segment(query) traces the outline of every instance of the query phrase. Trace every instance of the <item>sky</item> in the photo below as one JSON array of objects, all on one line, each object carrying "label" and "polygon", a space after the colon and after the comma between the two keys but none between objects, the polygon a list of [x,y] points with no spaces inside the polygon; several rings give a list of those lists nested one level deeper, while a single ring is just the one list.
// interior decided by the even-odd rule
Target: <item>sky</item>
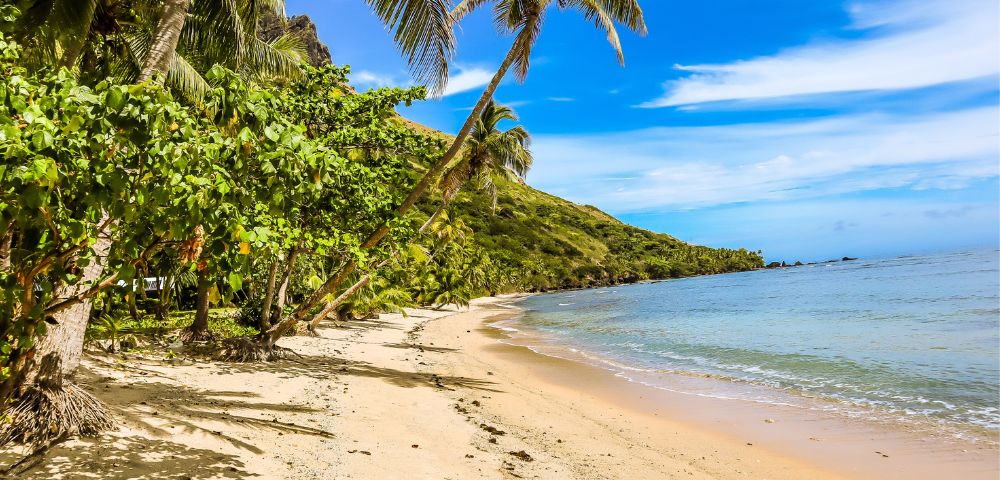
[{"label": "sky", "polygon": [[[574,10],[550,9],[524,84],[507,77],[494,97],[515,109],[531,134],[535,165],[526,179],[531,186],[579,203],[594,205],[628,223],[707,246],[762,250],[768,260],[809,261],[845,256],[878,257],[1000,246],[1000,8],[995,0],[884,0],[880,1],[714,0],[695,2],[640,0],[649,32],[644,38],[619,29],[626,65],[620,68],[605,36]],[[352,66],[352,82],[361,89],[414,84],[388,33],[361,0],[287,1],[288,14],[309,14],[337,64]],[[486,9],[464,19],[457,32],[458,47],[444,95],[400,109],[402,115],[442,131],[456,133],[513,40],[496,32]]]}]

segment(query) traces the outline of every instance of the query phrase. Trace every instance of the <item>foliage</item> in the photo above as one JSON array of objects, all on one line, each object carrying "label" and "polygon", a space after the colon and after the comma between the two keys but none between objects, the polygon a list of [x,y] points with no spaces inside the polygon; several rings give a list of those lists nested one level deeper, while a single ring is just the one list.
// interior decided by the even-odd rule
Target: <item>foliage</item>
[{"label": "foliage", "polygon": [[[56,65],[77,68],[84,83],[95,83],[106,78],[125,84],[135,81],[149,50],[162,9],[161,2],[106,0],[15,0],[18,6],[25,14],[13,25],[12,34],[29,52],[22,63],[35,69]],[[296,36],[284,35],[266,43],[258,37],[259,19],[266,14],[284,18],[284,1],[228,0],[193,0],[181,33],[178,47],[166,73],[166,80],[177,96],[199,99],[212,88],[205,75],[213,66],[220,65],[239,73],[244,79],[261,82],[282,79],[295,79],[301,75],[300,65],[305,59],[304,45]]]},{"label": "foliage", "polygon": [[[452,217],[463,221],[474,233],[469,238],[477,250],[469,254],[479,257],[475,262],[482,271],[482,280],[475,285],[475,294],[578,288],[647,280],[741,271],[764,267],[762,253],[739,249],[718,249],[688,244],[666,234],[655,233],[625,224],[593,207],[580,205],[543,193],[515,180],[497,179],[498,193],[496,208],[489,192],[467,190],[459,193],[449,206]],[[419,208],[428,216],[435,206],[425,201]]]},{"label": "foliage", "polygon": [[[320,133],[288,113],[308,90],[256,88],[222,67],[213,67],[206,76],[212,87],[200,108],[176,102],[166,89],[153,84],[119,85],[107,80],[87,87],[65,69],[29,72],[18,63],[18,47],[4,41],[0,107],[0,234],[17,233],[10,269],[0,272],[0,330],[3,334],[0,363],[6,369],[29,352],[35,335],[44,333],[46,317],[86,299],[95,299],[118,282],[130,283],[148,269],[153,254],[162,253],[179,259],[186,269],[208,271],[215,282],[211,297],[222,303],[243,288],[252,255],[280,250],[290,241],[306,242],[313,255],[339,259],[358,257],[357,231],[383,219],[392,209],[405,160],[381,152],[406,150],[404,143],[434,149],[437,141],[420,142],[412,132],[404,132],[387,120],[395,103],[422,97],[421,89],[376,91],[333,102],[328,117],[321,117],[323,97],[314,99],[313,117],[326,121]],[[113,244],[100,277],[94,284],[79,285],[80,270],[95,260],[93,248],[98,235],[110,235]],[[316,84],[325,84],[336,71],[312,71]]]}]

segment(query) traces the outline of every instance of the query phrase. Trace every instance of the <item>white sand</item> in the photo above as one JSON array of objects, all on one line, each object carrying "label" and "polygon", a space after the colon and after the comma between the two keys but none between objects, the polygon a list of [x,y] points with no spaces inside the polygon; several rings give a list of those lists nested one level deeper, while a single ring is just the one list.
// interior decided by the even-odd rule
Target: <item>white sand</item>
[{"label": "white sand", "polygon": [[[56,448],[24,478],[235,478],[474,479],[479,478],[604,479],[748,479],[915,478],[923,475],[887,475],[893,464],[857,469],[840,469],[757,445],[749,445],[741,438],[649,412],[621,401],[618,380],[600,371],[500,344],[494,333],[483,327],[483,319],[502,311],[492,299],[482,299],[458,315],[454,311],[412,310],[410,316],[385,315],[379,320],[325,326],[318,337],[289,337],[279,343],[303,356],[294,360],[248,365],[98,355],[89,355],[81,381],[114,409],[122,428],[101,438],[74,440]],[[978,464],[962,478],[997,478],[988,467]],[[524,450],[532,460],[510,454]],[[502,435],[491,434],[487,428],[504,431]]]}]

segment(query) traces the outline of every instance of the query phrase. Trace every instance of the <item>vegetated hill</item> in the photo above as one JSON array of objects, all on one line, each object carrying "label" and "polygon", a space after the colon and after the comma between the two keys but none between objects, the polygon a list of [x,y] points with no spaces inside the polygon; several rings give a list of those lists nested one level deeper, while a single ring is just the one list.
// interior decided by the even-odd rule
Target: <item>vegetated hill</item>
[{"label": "vegetated hill", "polygon": [[[688,244],[668,235],[652,232],[628,225],[592,206],[578,205],[517,182],[498,181],[499,194],[496,210],[487,195],[466,188],[452,203],[449,209],[450,218],[460,219],[474,231],[473,240],[487,252],[494,261],[501,262],[514,277],[511,286],[516,289],[532,291],[605,285],[645,280],[741,271],[764,267],[761,253],[746,250],[716,249]],[[293,32],[302,38],[313,66],[330,63],[329,50],[317,37],[314,25],[307,16],[290,18],[284,25],[274,17],[261,20],[266,41],[285,32]],[[453,137],[400,116],[401,121],[416,131],[450,141]],[[428,198],[418,206],[427,216],[437,207],[439,199]]]},{"label": "vegetated hill", "polygon": [[[474,232],[473,240],[488,252],[493,259],[504,262],[520,273],[519,286],[529,291],[596,286],[632,282],[649,279],[659,279],[750,270],[764,267],[762,254],[745,250],[717,249],[689,244],[669,235],[652,232],[626,224],[592,206],[579,205],[519,183],[503,182],[498,185],[499,195],[495,212],[488,196],[479,192],[463,191],[449,206],[449,216],[463,220]],[[432,202],[426,202],[420,207],[429,214],[433,207]]]},{"label": "vegetated hill", "polygon": [[[450,205],[448,211],[451,219],[460,219],[474,231],[473,240],[487,251],[492,258],[509,266],[518,277],[514,284],[523,290],[534,291],[618,284],[650,279],[660,279],[751,270],[764,267],[763,255],[744,249],[719,249],[689,244],[668,235],[649,231],[626,224],[593,206],[577,204],[543,192],[522,183],[501,180],[497,182],[498,198],[495,210],[488,195],[473,190],[474,186],[468,185]],[[450,141],[452,137],[404,118],[408,125],[424,134],[446,137]],[[439,198],[429,198],[418,206],[428,216],[438,204]]]}]

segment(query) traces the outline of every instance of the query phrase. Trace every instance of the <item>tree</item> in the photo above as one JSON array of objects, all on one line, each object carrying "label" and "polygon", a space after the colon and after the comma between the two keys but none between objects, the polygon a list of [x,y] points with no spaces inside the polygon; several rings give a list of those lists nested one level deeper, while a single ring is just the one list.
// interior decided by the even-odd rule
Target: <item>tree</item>
[{"label": "tree", "polygon": [[484,109],[466,143],[465,153],[461,161],[446,172],[439,185],[442,192],[444,207],[459,191],[467,182],[474,181],[477,188],[486,192],[490,197],[495,208],[497,195],[495,179],[498,177],[513,181],[523,181],[533,162],[533,158],[528,146],[530,142],[530,136],[523,126],[517,125],[505,131],[498,130],[499,123],[505,120],[516,121],[518,117],[511,108],[496,103],[491,99]]},{"label": "tree", "polygon": [[[523,180],[532,163],[532,156],[528,146],[530,136],[521,125],[502,132],[498,128],[499,123],[504,120],[516,121],[518,117],[510,108],[491,101],[484,110],[471,135],[463,159],[446,173],[440,184],[443,200],[442,204],[423,224],[418,231],[418,235],[436,225],[438,219],[444,212],[450,201],[468,181],[475,180],[477,188],[487,191],[496,206],[496,177],[512,180]],[[386,259],[358,279],[354,284],[332,300],[328,301],[318,313],[313,316],[308,325],[308,331],[315,333],[319,323],[353,295],[361,291],[372,278],[372,272],[386,266],[390,259]],[[399,248],[391,256],[397,256]]]},{"label": "tree", "polygon": [[[616,28],[616,22],[641,35],[647,33],[642,12],[636,0],[520,0],[500,0],[495,3],[493,13],[496,27],[502,32],[516,34],[511,47],[449,148],[422,176],[396,210],[396,219],[406,215],[458,154],[486,106],[490,102],[497,87],[510,68],[514,68],[517,79],[523,82],[529,70],[529,58],[542,27],[546,10],[555,4],[563,8],[572,8],[581,12],[586,19],[594,21],[596,26],[607,34],[608,41],[615,51],[620,64],[624,66],[624,58]],[[297,323],[305,319],[311,311],[338,288],[357,268],[357,262],[348,261],[318,289],[289,314],[265,333],[261,348],[268,349]],[[376,248],[391,231],[390,225],[383,223],[360,244],[366,250]],[[491,2],[487,0],[464,0],[451,13],[456,22],[473,11]],[[436,41],[438,37],[426,36],[412,40],[420,44],[427,44]],[[374,0],[380,4],[389,4],[391,0]],[[421,0],[409,0],[412,4]]]},{"label": "tree", "polygon": [[145,82],[158,75],[177,93],[194,100],[200,99],[209,88],[203,74],[218,63],[249,78],[261,80],[297,78],[300,74],[299,65],[304,61],[305,53],[301,40],[293,35],[284,35],[267,42],[258,39],[258,20],[263,15],[275,15],[284,20],[283,1],[168,0],[164,2],[125,2],[118,0],[19,0],[20,8],[27,13],[14,25],[15,38],[33,54],[23,63],[38,66],[56,65],[78,69],[84,83],[95,83],[112,77],[120,82]]}]

